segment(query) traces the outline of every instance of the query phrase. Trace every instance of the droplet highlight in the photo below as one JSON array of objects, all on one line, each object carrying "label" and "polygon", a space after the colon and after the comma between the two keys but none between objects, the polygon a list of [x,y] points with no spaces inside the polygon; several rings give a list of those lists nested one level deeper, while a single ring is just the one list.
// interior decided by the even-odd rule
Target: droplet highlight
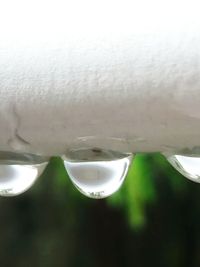
[{"label": "droplet highlight", "polygon": [[82,193],[87,196],[91,198],[99,199],[104,198],[109,196],[118,190],[122,184],[125,178],[132,158],[132,154],[126,154],[117,152],[110,150],[104,150],[97,148],[88,148],[86,149],[78,149],[69,151],[63,158],[65,167],[71,180],[77,189]]},{"label": "droplet highlight", "polygon": [[200,157],[192,155],[171,155],[167,156],[168,161],[170,162],[172,166],[184,176],[192,181],[200,183]]},{"label": "droplet highlight", "polygon": [[41,156],[29,154],[25,154],[9,152],[0,152],[0,196],[4,196],[9,197],[18,195],[26,191],[34,184],[37,179],[43,172],[48,162],[47,158]]}]

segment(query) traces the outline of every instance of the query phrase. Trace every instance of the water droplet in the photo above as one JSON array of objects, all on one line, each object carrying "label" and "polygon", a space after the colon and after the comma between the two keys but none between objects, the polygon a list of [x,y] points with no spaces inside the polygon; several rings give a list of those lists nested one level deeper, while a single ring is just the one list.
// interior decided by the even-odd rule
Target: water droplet
[{"label": "water droplet", "polygon": [[9,152],[0,152],[0,196],[15,196],[20,194],[28,190],[34,183],[41,174],[45,168],[48,162],[47,158],[40,156],[29,154],[25,154]]},{"label": "water droplet", "polygon": [[69,151],[67,155],[63,156],[65,166],[70,178],[79,191],[85,195],[92,198],[98,198],[96,199],[104,198],[112,194],[118,190],[122,184],[126,176],[132,157],[130,154],[126,154],[112,151],[113,150],[104,150],[97,148],[92,149],[88,148],[86,149],[78,149]]},{"label": "water droplet", "polygon": [[177,170],[184,176],[192,181],[200,183],[200,157],[193,155],[169,155],[171,156],[167,156],[168,161],[170,162],[173,167]]}]

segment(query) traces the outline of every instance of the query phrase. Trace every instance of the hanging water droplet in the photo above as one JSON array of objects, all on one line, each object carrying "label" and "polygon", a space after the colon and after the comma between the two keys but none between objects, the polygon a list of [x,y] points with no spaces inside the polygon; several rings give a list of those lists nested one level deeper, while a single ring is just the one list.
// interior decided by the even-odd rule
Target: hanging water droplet
[{"label": "hanging water droplet", "polygon": [[69,151],[67,155],[63,156],[65,166],[70,178],[79,191],[85,195],[92,198],[98,198],[96,199],[104,198],[112,194],[118,190],[122,184],[126,176],[132,157],[130,154],[127,154],[116,152],[109,150],[104,150],[97,148],[92,149],[78,149]]},{"label": "hanging water droplet", "polygon": [[34,183],[41,174],[45,168],[48,162],[47,158],[44,158],[40,156],[29,154],[24,154],[9,152],[0,152],[0,196],[15,196],[24,192],[28,190]]},{"label": "hanging water droplet", "polygon": [[195,155],[168,155],[167,158],[168,160],[175,169],[179,171],[182,175],[191,180],[195,182],[196,182],[200,183],[200,157],[199,157]]}]

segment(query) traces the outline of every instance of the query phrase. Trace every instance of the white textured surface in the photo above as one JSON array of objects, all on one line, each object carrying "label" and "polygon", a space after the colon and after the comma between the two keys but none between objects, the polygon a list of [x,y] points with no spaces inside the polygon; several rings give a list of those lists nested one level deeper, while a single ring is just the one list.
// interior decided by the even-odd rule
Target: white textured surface
[{"label": "white textured surface", "polygon": [[140,151],[162,151],[170,148],[180,148],[200,146],[200,21],[198,1],[143,1],[139,0],[135,1],[56,1],[7,1],[0,1],[0,139],[0,150],[24,150],[35,153],[54,154],[63,153],[78,137],[91,136],[99,136],[96,145],[115,148],[115,141],[106,139],[110,137],[122,139],[119,150]]}]

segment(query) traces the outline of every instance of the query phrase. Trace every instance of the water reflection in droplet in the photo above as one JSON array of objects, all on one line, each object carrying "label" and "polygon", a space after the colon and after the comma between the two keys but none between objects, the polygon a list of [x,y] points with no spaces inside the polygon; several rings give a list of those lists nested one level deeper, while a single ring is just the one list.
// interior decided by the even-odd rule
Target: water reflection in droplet
[{"label": "water reflection in droplet", "polygon": [[29,154],[24,154],[9,152],[0,152],[0,196],[15,196],[20,194],[28,190],[34,183],[41,174],[45,168],[48,162],[48,159],[40,156]]},{"label": "water reflection in droplet", "polygon": [[175,169],[179,171],[182,175],[191,180],[196,182],[200,183],[200,157],[199,157],[192,155],[170,155],[166,157],[168,160]]},{"label": "water reflection in droplet", "polygon": [[104,198],[112,194],[118,190],[122,184],[126,176],[130,162],[133,157],[129,154],[120,153],[109,150],[103,150],[98,148],[92,149],[78,149],[69,151],[67,155],[63,156],[65,166],[70,178],[79,191],[85,195],[92,198]]}]

